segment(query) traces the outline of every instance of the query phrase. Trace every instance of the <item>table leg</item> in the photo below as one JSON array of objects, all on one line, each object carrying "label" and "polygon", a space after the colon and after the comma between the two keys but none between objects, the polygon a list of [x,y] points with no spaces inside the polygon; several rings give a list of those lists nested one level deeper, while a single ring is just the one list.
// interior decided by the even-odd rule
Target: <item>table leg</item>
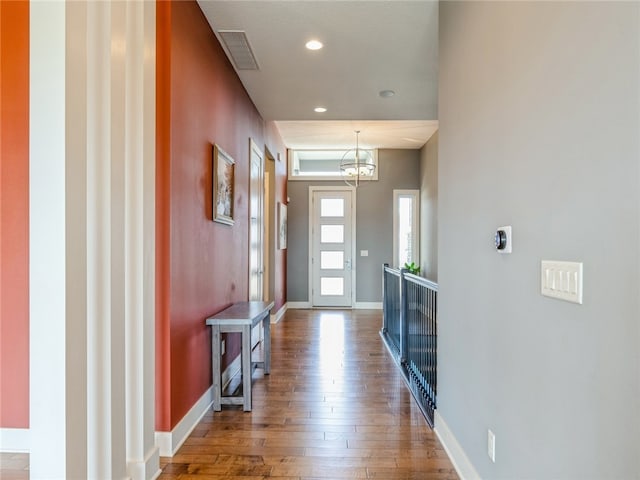
[{"label": "table leg", "polygon": [[252,398],[252,394],[251,390],[252,386],[252,374],[251,351],[251,325],[246,325],[242,327],[242,350],[241,354],[242,362],[243,400],[243,411],[251,411],[252,407],[251,402]]},{"label": "table leg", "polygon": [[270,325],[270,316],[268,312],[263,321],[264,341],[264,374],[270,374],[270,354],[271,348]]},{"label": "table leg", "polygon": [[221,411],[221,349],[220,327],[216,325],[212,325],[212,361],[213,399],[213,411]]}]

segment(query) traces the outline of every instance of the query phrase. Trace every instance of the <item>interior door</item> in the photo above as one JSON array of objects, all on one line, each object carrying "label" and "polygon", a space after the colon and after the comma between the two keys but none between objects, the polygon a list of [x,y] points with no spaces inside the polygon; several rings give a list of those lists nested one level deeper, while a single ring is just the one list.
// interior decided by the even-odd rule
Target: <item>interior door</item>
[{"label": "interior door", "polygon": [[[264,215],[264,182],[263,154],[253,140],[250,140],[250,166],[249,245],[249,301],[263,301],[263,289]],[[261,327],[256,327],[252,332],[252,347],[256,345],[261,338]]]},{"label": "interior door", "polygon": [[312,220],[311,236],[312,256],[311,260],[312,280],[312,300],[313,306],[333,307],[353,307],[352,269],[353,251],[353,189],[329,191],[313,191],[311,200]]},{"label": "interior door", "polygon": [[270,172],[265,168],[264,175],[264,212],[263,221],[264,225],[263,234],[264,243],[263,258],[263,273],[262,277],[263,287],[263,300],[270,300],[270,270],[271,266],[270,261],[271,242],[270,227],[272,221],[271,214],[272,209],[270,185]]}]

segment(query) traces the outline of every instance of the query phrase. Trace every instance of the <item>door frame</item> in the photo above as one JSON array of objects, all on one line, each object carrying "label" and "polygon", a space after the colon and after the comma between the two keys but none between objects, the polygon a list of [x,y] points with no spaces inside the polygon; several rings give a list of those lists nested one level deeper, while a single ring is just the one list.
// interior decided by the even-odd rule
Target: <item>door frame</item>
[{"label": "door frame", "polygon": [[277,231],[277,223],[276,174],[276,160],[267,147],[265,146],[263,163],[264,167],[265,192],[264,199],[264,245],[265,249],[263,261],[263,268],[264,272],[263,279],[264,301],[275,301],[275,260],[277,249],[277,240],[275,232]]},{"label": "door frame", "polygon": [[[260,296],[260,300],[264,300],[264,284],[263,280],[264,268],[264,179],[264,155],[263,151],[254,140],[250,137],[249,142],[249,217],[248,242],[249,253],[248,264],[248,298],[251,302],[252,293]],[[252,184],[253,184],[252,171],[253,156],[254,152],[259,160],[259,177],[255,183],[259,185],[258,190],[258,216],[256,220],[259,224],[257,229],[258,235],[259,247],[256,251],[258,252],[258,264],[259,286],[258,291],[252,292],[251,250],[252,233],[252,228],[251,224],[252,220],[251,213],[253,197]]]},{"label": "door frame", "polygon": [[[313,265],[312,261],[313,249],[313,234],[312,232],[315,220],[313,204],[313,194],[316,192],[331,192],[340,191],[338,192],[350,191],[352,196],[351,206],[352,210],[351,214],[352,242],[351,248],[352,252],[351,283],[351,308],[355,308],[356,300],[356,278],[357,274],[356,263],[356,214],[357,210],[356,205],[356,188],[349,186],[309,186],[308,215],[309,220],[308,225],[308,303],[313,308],[313,298],[312,294],[313,282]],[[344,309],[349,307],[340,307]]]}]

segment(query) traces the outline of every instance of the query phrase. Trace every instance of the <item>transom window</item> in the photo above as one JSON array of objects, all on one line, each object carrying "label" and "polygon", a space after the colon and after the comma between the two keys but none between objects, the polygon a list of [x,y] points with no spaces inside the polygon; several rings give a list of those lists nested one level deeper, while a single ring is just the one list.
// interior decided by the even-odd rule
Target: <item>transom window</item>
[{"label": "transom window", "polygon": [[[341,178],[340,163],[347,150],[318,150],[290,149],[288,152],[289,180],[321,180],[334,181]],[[376,165],[372,175],[365,177],[366,180],[378,180],[377,155],[377,149],[365,150],[370,153],[374,164]]]}]

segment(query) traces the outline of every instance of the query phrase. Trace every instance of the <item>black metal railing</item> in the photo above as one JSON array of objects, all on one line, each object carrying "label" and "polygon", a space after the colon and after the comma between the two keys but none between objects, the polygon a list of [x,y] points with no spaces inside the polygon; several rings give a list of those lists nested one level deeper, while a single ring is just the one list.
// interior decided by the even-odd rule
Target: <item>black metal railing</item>
[{"label": "black metal railing", "polygon": [[433,426],[437,387],[437,295],[438,285],[430,280],[411,274],[405,270],[391,269],[386,263],[383,267],[383,326],[380,334],[401,369],[417,402],[431,426]]},{"label": "black metal railing", "polygon": [[383,336],[387,341],[387,345],[398,362],[400,359],[400,330],[401,303],[400,294],[401,274],[400,270],[389,269],[385,264],[383,280],[383,326],[382,330]]}]

